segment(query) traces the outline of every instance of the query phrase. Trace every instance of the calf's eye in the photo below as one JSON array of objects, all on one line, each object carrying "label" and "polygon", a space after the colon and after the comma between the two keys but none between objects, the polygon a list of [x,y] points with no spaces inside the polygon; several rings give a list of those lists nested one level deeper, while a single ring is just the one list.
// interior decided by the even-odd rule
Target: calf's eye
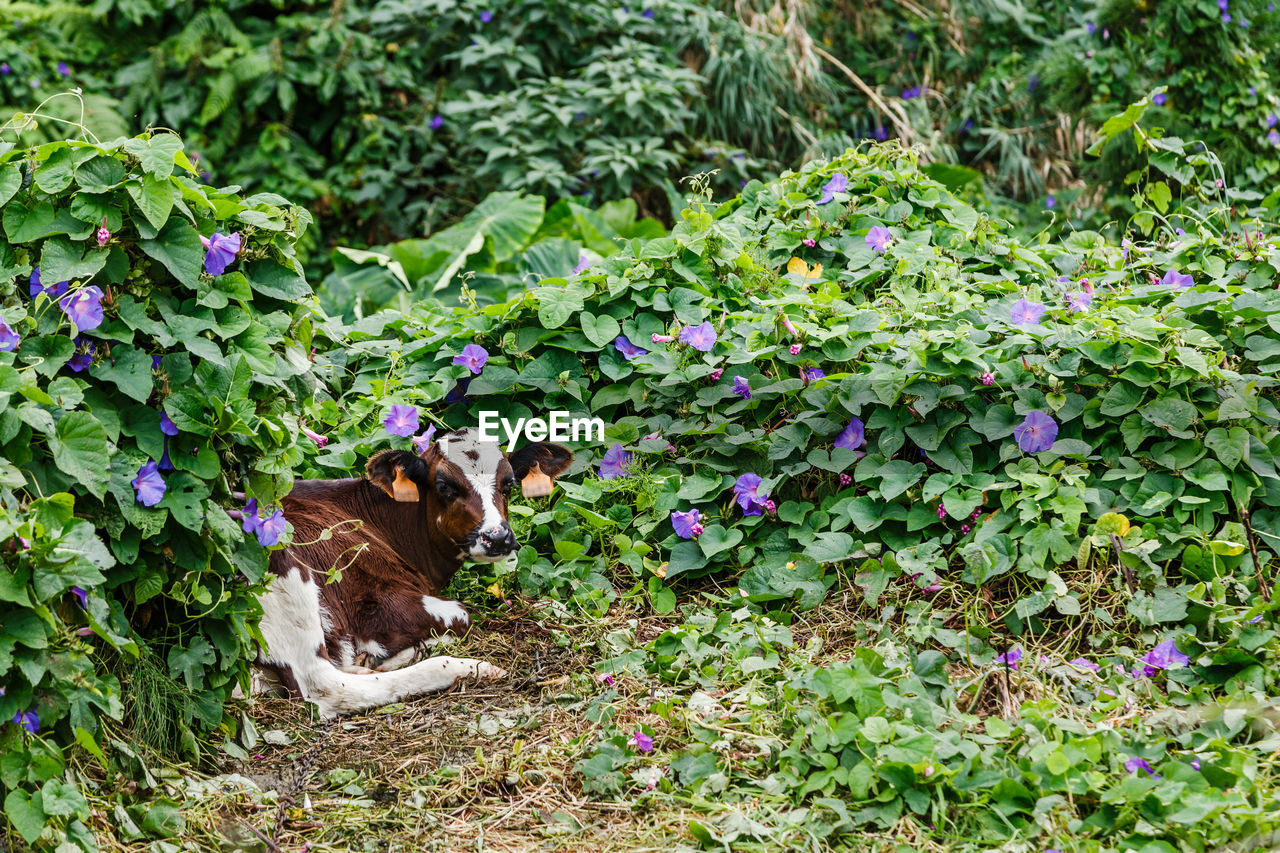
[{"label": "calf's eye", "polygon": [[457,497],[459,492],[455,484],[446,480],[437,480],[435,485],[438,495],[445,499],[451,499]]}]

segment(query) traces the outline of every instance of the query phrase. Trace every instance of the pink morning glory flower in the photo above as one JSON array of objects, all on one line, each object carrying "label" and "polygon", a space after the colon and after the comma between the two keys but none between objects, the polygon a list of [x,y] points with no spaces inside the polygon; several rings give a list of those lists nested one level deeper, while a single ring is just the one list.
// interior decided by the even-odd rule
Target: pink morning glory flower
[{"label": "pink morning glory flower", "polygon": [[234,233],[226,235],[216,232],[209,238],[201,237],[201,241],[207,250],[204,266],[205,271],[212,275],[221,275],[230,264],[234,262],[235,258],[242,246],[242,234]]},{"label": "pink morning glory flower", "polygon": [[0,352],[15,351],[21,340],[21,336],[16,333],[3,319],[0,319]]},{"label": "pink morning glory flower", "polygon": [[662,343],[668,343],[676,340],[673,336],[655,333],[651,335],[651,342],[655,344]]},{"label": "pink morning glory flower", "polygon": [[386,430],[392,434],[404,437],[412,436],[418,431],[419,417],[416,406],[401,404],[397,404],[392,406],[383,422]]},{"label": "pink morning glory flower", "polygon": [[453,364],[467,367],[472,373],[478,375],[483,369],[489,357],[487,350],[482,346],[475,344],[468,344],[462,349],[461,353],[455,356],[452,361]]},{"label": "pink morning glory flower", "polygon": [[322,448],[326,446],[330,439],[326,436],[319,434],[312,430],[306,427],[302,427],[301,432],[307,437],[317,444],[318,447]]},{"label": "pink morning glory flower", "polygon": [[1017,670],[1019,661],[1023,658],[1023,651],[1020,646],[1015,646],[1012,650],[1000,655],[996,659],[997,663],[1008,665],[1010,669]]},{"label": "pink morning glory flower", "polygon": [[798,336],[798,331],[796,327],[786,314],[781,314],[781,322],[785,330],[792,336]]},{"label": "pink morning glory flower", "polygon": [[981,383],[985,386],[989,386],[994,384],[995,378],[993,374],[988,371],[981,374],[980,379]]},{"label": "pink morning glory flower", "polygon": [[822,205],[826,204],[834,200],[836,194],[846,192],[848,185],[848,178],[842,173],[836,173],[822,188],[822,197],[816,204]]},{"label": "pink morning glory flower", "polygon": [[719,381],[723,374],[723,368],[718,368],[713,370],[709,376],[712,381]]},{"label": "pink morning glory flower", "polygon": [[803,238],[802,243],[807,247],[812,248],[816,246],[816,241],[811,238]]},{"label": "pink morning glory flower", "polygon": [[889,229],[883,226],[876,225],[872,227],[865,236],[865,242],[868,248],[872,249],[876,254],[883,254],[892,240],[892,235]]},{"label": "pink morning glory flower", "polygon": [[412,442],[419,455],[424,454],[430,446],[434,435],[437,429],[435,424],[429,424],[428,428],[420,435],[413,437]]},{"label": "pink morning glory flower", "polygon": [[599,465],[599,475],[601,479],[609,480],[631,475],[625,469],[630,459],[631,454],[623,449],[622,444],[614,444],[604,454]]},{"label": "pink morning glory flower", "polygon": [[681,342],[685,343],[702,352],[709,352],[714,346],[717,341],[717,335],[713,326],[709,321],[705,321],[697,326],[688,326],[682,329],[679,338]]},{"label": "pink morning glory flower", "polygon": [[834,446],[853,450],[860,448],[865,442],[865,425],[858,417],[853,417],[845,429],[835,439]]},{"label": "pink morning glory flower", "polygon": [[162,500],[167,487],[158,470],[157,462],[150,460],[140,468],[137,475],[132,481],[132,485],[135,491],[137,501],[145,506],[151,507],[157,504]]},{"label": "pink morning glory flower", "polygon": [[671,523],[677,535],[684,539],[692,539],[699,535],[704,529],[700,521],[700,512],[697,508],[684,512],[673,511],[670,516]]},{"label": "pink morning glory flower", "polygon": [[1189,274],[1184,274],[1175,269],[1169,269],[1159,283],[1166,286],[1176,286],[1184,288],[1190,288],[1194,283],[1194,278]]},{"label": "pink morning glory flower", "polygon": [[1033,410],[1026,415],[1023,422],[1015,428],[1014,435],[1018,445],[1024,452],[1041,452],[1050,449],[1056,439],[1059,428],[1055,420],[1048,414],[1040,410]]},{"label": "pink morning glory flower", "polygon": [[94,284],[68,294],[58,301],[63,312],[75,325],[79,331],[93,330],[102,324],[104,317],[102,303],[103,291]]},{"label": "pink morning glory flower", "polygon": [[733,379],[733,392],[739,395],[745,400],[751,400],[751,392],[748,380],[741,376],[735,376]]},{"label": "pink morning glory flower", "polygon": [[1038,325],[1046,312],[1045,305],[1029,301],[1025,298],[1021,298],[1014,305],[1011,311],[1011,322],[1016,325]]},{"label": "pink morning glory flower", "polygon": [[759,493],[759,488],[762,483],[762,478],[754,473],[747,473],[740,476],[735,483],[734,490],[735,497],[745,516],[759,516],[765,510],[769,495]]},{"label": "pink morning glory flower", "polygon": [[938,518],[941,520],[945,520],[947,516],[947,512],[944,504],[940,503],[938,506],[937,511]]},{"label": "pink morning glory flower", "polygon": [[648,351],[634,344],[625,336],[620,335],[614,341],[615,349],[628,361],[648,353]]},{"label": "pink morning glory flower", "polygon": [[792,355],[798,355],[802,350],[802,344],[792,344],[789,348],[789,353]]},{"label": "pink morning glory flower", "polygon": [[111,233],[105,226],[105,224],[96,231],[96,239],[99,246],[105,246],[110,239]]},{"label": "pink morning glory flower", "polygon": [[852,478],[849,474],[845,473],[841,473],[839,476],[839,483],[843,486],[849,486],[852,482]]}]

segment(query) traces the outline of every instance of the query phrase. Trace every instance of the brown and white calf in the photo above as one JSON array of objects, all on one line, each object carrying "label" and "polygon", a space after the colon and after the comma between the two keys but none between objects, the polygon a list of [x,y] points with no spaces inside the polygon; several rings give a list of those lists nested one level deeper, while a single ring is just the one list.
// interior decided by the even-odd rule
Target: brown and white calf
[{"label": "brown and white calf", "polygon": [[480,441],[475,430],[463,429],[442,435],[420,456],[408,451],[382,451],[368,461],[366,477],[329,481],[298,481],[281,506],[294,531],[293,544],[270,555],[270,571],[276,576],[263,596],[261,630],[266,644],[257,663],[294,696],[313,702],[325,718],[368,709],[452,686],[461,677],[502,677],[502,669],[480,660],[427,655],[427,650],[445,632],[462,632],[471,624],[468,614],[458,602],[437,597],[464,561],[497,562],[518,548],[507,515],[508,497],[518,481],[527,495],[550,493],[551,479],[569,467],[573,453],[556,444],[529,444],[506,457],[497,441]]}]

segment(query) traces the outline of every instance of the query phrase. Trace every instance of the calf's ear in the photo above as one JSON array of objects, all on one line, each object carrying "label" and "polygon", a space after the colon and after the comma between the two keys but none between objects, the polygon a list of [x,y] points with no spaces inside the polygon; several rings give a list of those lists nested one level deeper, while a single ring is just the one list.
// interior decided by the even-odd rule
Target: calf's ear
[{"label": "calf's ear", "polygon": [[419,457],[408,451],[386,450],[378,453],[369,459],[366,470],[369,481],[383,490],[397,502],[416,502],[420,500],[419,482],[426,482],[428,475],[427,466]]},{"label": "calf's ear", "polygon": [[561,445],[549,443],[532,443],[518,449],[508,457],[515,477],[522,482],[522,494],[526,497],[541,497],[551,494],[553,478],[564,472],[572,462],[574,453]]}]

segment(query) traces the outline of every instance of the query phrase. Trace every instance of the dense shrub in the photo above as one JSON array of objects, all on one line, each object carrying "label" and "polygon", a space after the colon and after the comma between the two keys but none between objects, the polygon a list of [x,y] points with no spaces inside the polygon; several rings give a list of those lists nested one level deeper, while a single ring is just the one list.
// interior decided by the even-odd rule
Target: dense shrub
[{"label": "dense shrub", "polygon": [[[688,209],[669,237],[648,241],[570,279],[548,279],[521,297],[479,311],[418,306],[408,315],[383,313],[362,320],[322,362],[345,396],[317,411],[336,438],[313,462],[316,470],[350,467],[367,451],[369,426],[387,401],[432,406],[447,426],[475,421],[477,409],[494,409],[513,420],[557,409],[606,419],[607,442],[631,456],[621,475],[566,485],[568,501],[534,517],[544,536],[554,527],[559,565],[526,548],[519,567],[536,590],[573,582],[578,595],[611,592],[601,574],[615,556],[666,600],[661,580],[731,570],[746,593],[759,600],[795,596],[812,605],[833,580],[822,566],[857,559],[869,601],[900,573],[919,577],[922,585],[949,574],[976,585],[998,584],[1017,606],[1006,615],[1015,631],[1089,610],[1088,592],[1062,590],[1055,571],[1109,566],[1135,588],[1130,612],[1146,625],[1187,616],[1182,589],[1225,572],[1239,578],[1245,599],[1256,584],[1238,507],[1250,506],[1260,559],[1268,558],[1280,536],[1277,412],[1269,392],[1274,361],[1269,342],[1280,259],[1273,240],[1223,227],[1223,219],[1176,219],[1150,244],[1113,246],[1091,231],[1028,246],[921,174],[910,156],[891,145],[808,168],[768,185],[752,183],[729,205]],[[735,498],[735,482],[754,473],[777,512]],[[487,348],[489,361],[477,376],[450,360],[468,343]],[[670,515],[697,509],[705,531],[694,540],[677,536]],[[562,539],[578,535],[585,545],[567,558]],[[1044,437],[1019,439],[1024,424]]]},{"label": "dense shrub", "polygon": [[[224,703],[254,654],[266,551],[221,508],[233,491],[247,488],[268,505],[289,488],[296,452],[296,406],[311,394],[307,285],[294,255],[294,242],[311,219],[305,211],[272,194],[242,197],[235,187],[216,190],[201,184],[178,136],[161,133],[105,142],[57,141],[27,150],[0,141],[0,561],[0,719],[0,764],[5,814],[22,839],[55,848],[63,838],[80,849],[94,849],[87,830],[88,808],[66,771],[66,749],[75,743],[98,755],[115,739],[106,718],[129,723],[136,734],[155,733],[155,747],[197,749],[196,733],[224,723]],[[139,746],[114,742],[126,754]]]}]

